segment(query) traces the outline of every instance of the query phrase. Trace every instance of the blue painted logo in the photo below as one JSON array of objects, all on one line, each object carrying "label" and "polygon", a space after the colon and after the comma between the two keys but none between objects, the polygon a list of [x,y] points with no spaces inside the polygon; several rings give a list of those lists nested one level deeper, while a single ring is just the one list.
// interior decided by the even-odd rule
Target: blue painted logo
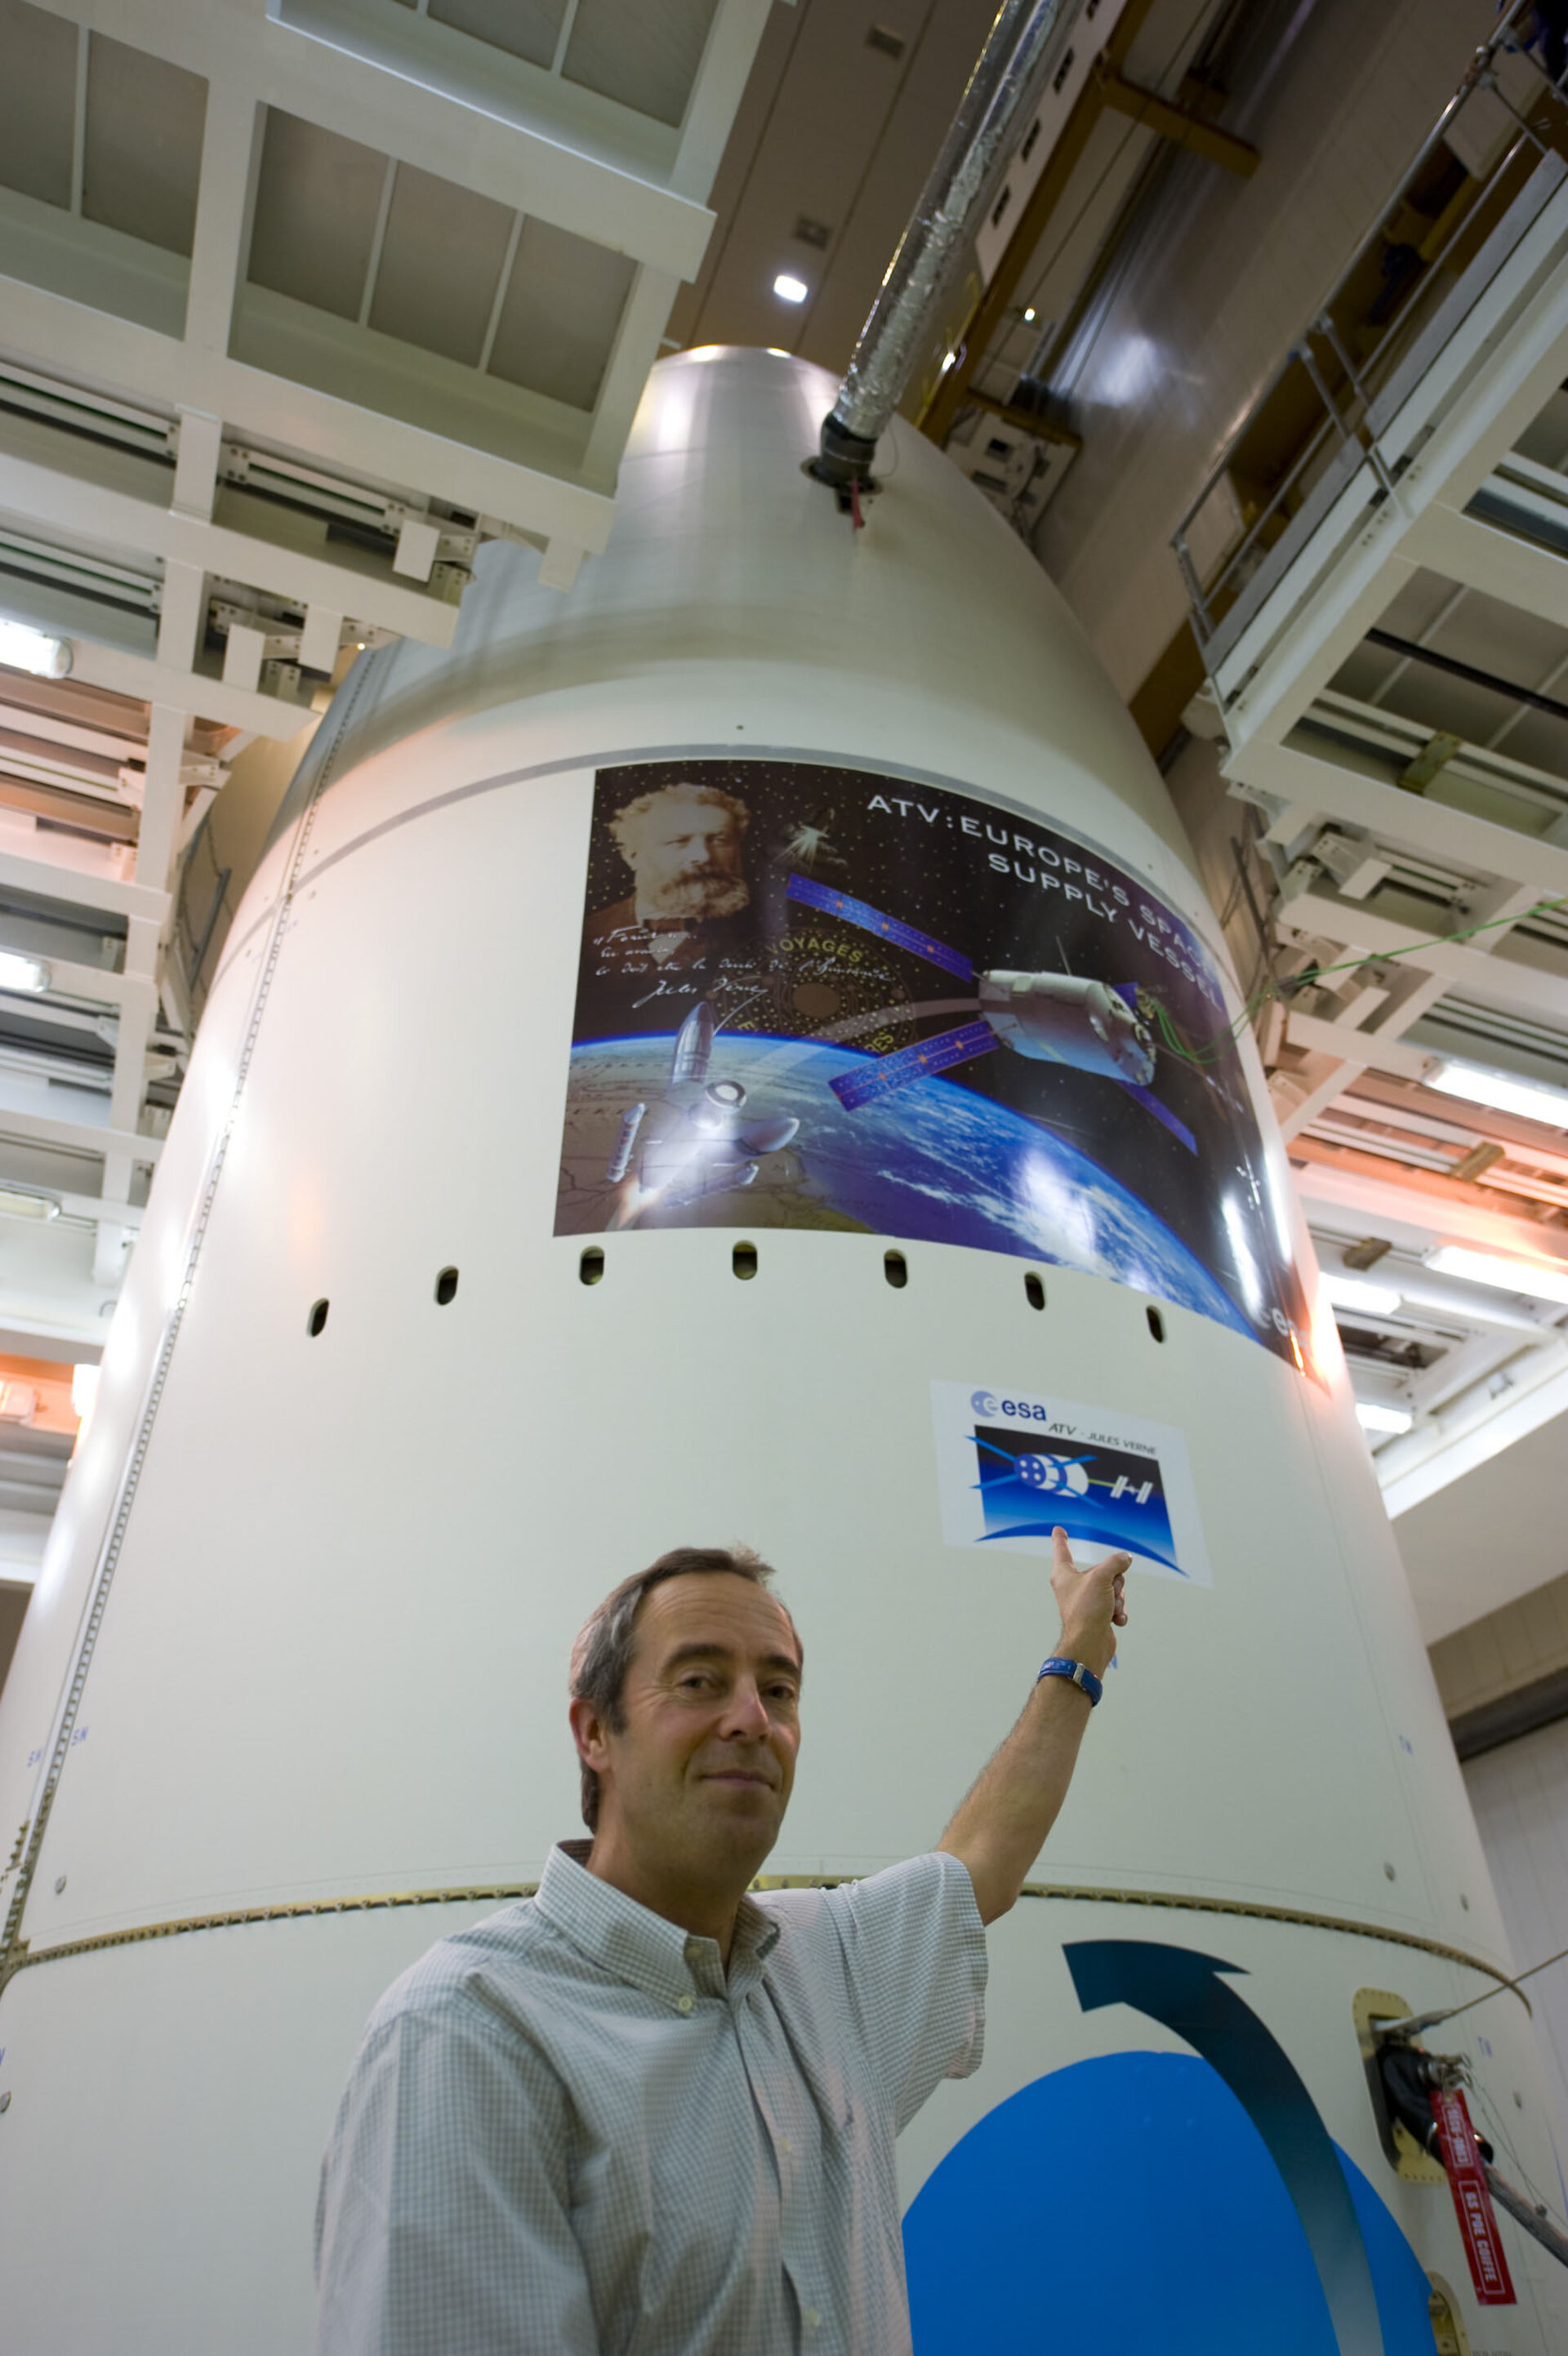
[{"label": "blue painted logo", "polygon": [[1127,1551],[1158,1562],[1181,1574],[1158,1458],[1107,1445],[1048,1451],[1040,1447],[1038,1436],[979,1420],[972,1436],[976,1452],[984,1540],[1048,1536],[1059,1523],[1071,1540]]},{"label": "blue painted logo", "polygon": [[1083,2062],[1041,2078],[995,2107],[945,2157],[906,2213],[905,2238],[916,2356],[966,2356],[972,2348],[1047,2349],[1059,2356],[1431,2356],[1427,2276],[1378,2192],[1330,2137],[1298,2072],[1266,2027],[1227,1981],[1239,1968],[1202,1954],[1148,1941],[1105,1941],[1069,1945],[1065,1954],[1084,2010],[1122,2003],[1160,2020],[1195,2048],[1192,2055],[1131,2051]]}]

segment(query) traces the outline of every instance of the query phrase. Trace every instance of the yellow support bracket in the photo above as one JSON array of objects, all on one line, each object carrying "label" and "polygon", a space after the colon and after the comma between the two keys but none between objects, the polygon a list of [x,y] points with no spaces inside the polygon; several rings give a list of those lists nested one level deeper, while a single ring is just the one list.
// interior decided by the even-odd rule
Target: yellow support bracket
[{"label": "yellow support bracket", "polygon": [[1177,145],[1182,145],[1242,177],[1251,177],[1262,160],[1258,149],[1197,114],[1129,81],[1112,70],[1102,70],[1100,79],[1102,103]]}]

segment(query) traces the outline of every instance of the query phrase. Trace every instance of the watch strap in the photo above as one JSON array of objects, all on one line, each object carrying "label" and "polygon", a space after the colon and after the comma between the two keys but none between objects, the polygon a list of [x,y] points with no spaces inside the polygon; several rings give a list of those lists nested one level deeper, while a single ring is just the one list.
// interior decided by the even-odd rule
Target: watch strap
[{"label": "watch strap", "polygon": [[1100,1703],[1103,1691],[1102,1682],[1084,1664],[1061,1656],[1052,1656],[1044,1663],[1038,1674],[1036,1683],[1047,1676],[1062,1676],[1074,1683],[1087,1695],[1092,1708]]}]

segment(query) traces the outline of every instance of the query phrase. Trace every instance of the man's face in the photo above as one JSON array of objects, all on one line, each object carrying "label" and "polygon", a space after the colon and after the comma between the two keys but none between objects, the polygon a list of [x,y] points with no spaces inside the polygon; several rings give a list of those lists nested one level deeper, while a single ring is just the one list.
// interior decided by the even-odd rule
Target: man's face
[{"label": "man's face", "polygon": [[672,792],[660,795],[640,821],[626,851],[635,876],[637,915],[704,919],[736,914],[749,904],[749,892],[743,874],[741,838],[733,813],[720,806]]},{"label": "man's face", "polygon": [[655,1588],[641,1605],[623,1701],[624,1728],[600,1730],[606,1756],[601,1772],[600,1833],[624,1844],[644,1869],[668,1879],[744,1889],[777,1840],[791,1790],[800,1737],[800,1657],[788,1616],[762,1587],[736,1575],[716,1572],[677,1576]]}]

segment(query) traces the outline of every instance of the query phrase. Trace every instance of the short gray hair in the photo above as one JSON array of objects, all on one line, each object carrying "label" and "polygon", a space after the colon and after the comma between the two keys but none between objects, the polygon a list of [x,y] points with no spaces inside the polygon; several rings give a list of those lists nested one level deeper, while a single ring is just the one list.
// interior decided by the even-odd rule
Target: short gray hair
[{"label": "short gray hair", "polygon": [[[622,1580],[602,1601],[581,1629],[572,1649],[569,1683],[571,1697],[590,1700],[614,1732],[625,1726],[624,1692],[635,1648],[636,1623],[644,1599],[654,1588],[671,1579],[693,1574],[730,1574],[767,1589],[777,1573],[751,1548],[738,1545],[730,1548],[676,1547],[660,1556],[651,1565]],[[600,1777],[585,1762],[581,1765],[581,1815],[591,1834],[597,1829]],[[800,1639],[787,1609],[781,1605],[800,1651]]]},{"label": "short gray hair", "polygon": [[641,794],[618,809],[609,822],[609,833],[628,866],[635,864],[631,845],[640,830],[641,822],[665,799],[675,799],[721,809],[729,814],[737,834],[744,834],[750,822],[751,812],[744,800],[717,787],[693,781],[679,781]]}]

